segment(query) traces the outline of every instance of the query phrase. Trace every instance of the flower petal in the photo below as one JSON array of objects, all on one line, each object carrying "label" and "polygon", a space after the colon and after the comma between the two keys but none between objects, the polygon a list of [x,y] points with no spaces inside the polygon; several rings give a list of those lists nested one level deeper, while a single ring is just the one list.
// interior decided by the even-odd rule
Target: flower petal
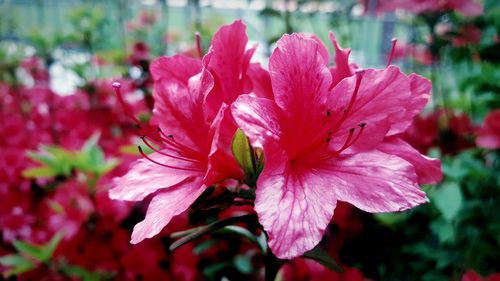
[{"label": "flower petal", "polygon": [[321,51],[323,47],[315,40],[311,39],[299,34],[293,34],[291,35],[284,35],[278,42],[276,48],[271,56],[269,64],[270,72],[276,103],[290,116],[302,116],[305,121],[307,116],[313,116],[318,115],[318,111],[326,111],[324,105],[328,97],[328,88],[331,83],[331,76],[324,57]]},{"label": "flower petal", "polygon": [[230,109],[226,104],[223,104],[218,114],[215,118],[212,124],[211,129],[213,136],[212,144],[210,153],[208,157],[208,165],[207,174],[205,175],[204,182],[207,186],[229,178],[238,179],[243,179],[243,174],[238,164],[234,158],[230,149],[234,135],[237,129],[235,122],[231,114]]},{"label": "flower petal", "polygon": [[204,67],[211,73],[214,79],[214,87],[207,95],[205,101],[207,109],[207,119],[212,120],[219,110],[222,103],[231,104],[240,95],[248,90],[249,86],[244,83],[250,83],[246,73],[249,66],[249,62],[256,48],[246,50],[246,46],[248,39],[246,32],[246,26],[240,19],[231,24],[221,27],[214,35],[209,53],[203,58]]},{"label": "flower petal", "polygon": [[411,94],[405,104],[406,106],[406,110],[404,115],[398,123],[392,124],[391,129],[388,135],[393,135],[401,133],[405,131],[413,122],[413,118],[421,112],[424,108],[428,101],[430,97],[430,92],[432,87],[431,82],[427,79],[413,73],[408,76],[410,83],[410,88]]},{"label": "flower petal", "polygon": [[248,70],[248,75],[252,82],[253,89],[252,92],[258,97],[272,99],[274,99],[274,95],[272,91],[271,79],[268,71],[262,68],[259,63],[251,63]]},{"label": "flower petal", "polygon": [[[142,200],[149,195],[161,189],[173,186],[190,178],[197,174],[195,172],[168,168],[160,166],[144,158],[136,161],[130,168],[128,173],[121,177],[118,177],[113,180],[112,188],[109,192],[110,198],[131,201],[138,201]],[[157,153],[149,154],[150,158],[157,162],[172,166],[181,167],[185,167],[189,169],[198,169],[195,165],[189,166],[190,162],[177,160]],[[201,171],[199,175],[204,175]]]},{"label": "flower petal", "polygon": [[434,184],[440,182],[442,179],[441,163],[439,159],[433,159],[421,154],[407,143],[397,137],[392,137],[387,139],[377,147],[377,150],[391,155],[395,155],[411,163],[415,168],[418,178],[418,184]]},{"label": "flower petal", "polygon": [[[382,70],[366,69],[362,75],[361,82],[357,94],[355,95],[356,76],[349,77],[342,80],[332,91],[328,106],[330,110],[331,114],[332,123],[342,122],[336,131],[333,132],[333,139],[342,139],[353,128],[357,128],[361,123],[366,123],[366,130],[373,128],[385,123],[391,128],[402,122],[411,122],[412,118],[406,112],[406,105],[412,93],[410,86],[410,79],[406,76],[397,67],[391,66]],[[375,142],[367,143],[368,140],[381,142],[383,138],[365,138],[361,137],[354,146],[367,147],[372,147],[377,144]]]},{"label": "flower petal", "polygon": [[360,153],[348,156],[332,158],[320,165],[316,166],[315,172],[331,185],[336,194],[338,200],[347,202],[367,212],[385,212],[402,211],[426,202],[428,201],[425,193],[419,187],[417,183],[417,178],[413,166],[404,160],[398,157],[380,152],[372,151],[373,152]]},{"label": "flower petal", "polygon": [[354,73],[352,68],[349,64],[349,56],[352,50],[348,49],[342,49],[338,43],[335,36],[331,32],[329,35],[335,50],[335,57],[334,59],[335,63],[335,67],[332,67],[330,70],[333,78],[331,87],[333,87],[339,83],[344,78],[352,76]]},{"label": "flower petal", "polygon": [[319,243],[327,226],[332,218],[336,203],[335,193],[332,188],[330,183],[314,170],[300,167],[292,167],[284,151],[278,148],[272,148],[266,147],[266,162],[257,184],[255,207],[260,222],[269,236],[268,243],[272,251],[278,258],[289,259],[299,256],[311,249]]},{"label": "flower petal", "polygon": [[131,242],[132,244],[136,244],[147,238],[151,238],[160,232],[170,221],[173,217],[183,212],[190,207],[193,202],[199,197],[206,187],[201,184],[201,178],[196,178],[176,185],[162,191],[156,195],[149,204],[145,219],[139,223],[135,225],[132,235]]},{"label": "flower petal", "polygon": [[204,96],[211,88],[213,84],[210,74],[203,70],[202,72],[190,78],[187,85],[179,83],[175,80],[163,79],[156,82],[154,88],[154,94],[155,104],[153,120],[158,123],[164,132],[173,136],[185,145],[192,147],[199,151],[209,151],[210,144],[205,140],[208,133],[209,127],[205,120],[203,113],[203,102]]},{"label": "flower petal", "polygon": [[165,56],[157,58],[151,63],[150,67],[150,71],[155,81],[164,79],[169,80],[174,80],[180,83],[187,85],[189,78],[195,75],[201,71],[201,62],[200,60],[181,55],[177,55],[169,57]]},{"label": "flower petal", "polygon": [[232,114],[236,123],[245,133],[250,139],[254,147],[262,147],[270,139],[277,140],[281,134],[280,115],[280,110],[272,100],[252,97],[248,95],[243,95],[238,98],[237,101],[232,104],[231,108]]}]

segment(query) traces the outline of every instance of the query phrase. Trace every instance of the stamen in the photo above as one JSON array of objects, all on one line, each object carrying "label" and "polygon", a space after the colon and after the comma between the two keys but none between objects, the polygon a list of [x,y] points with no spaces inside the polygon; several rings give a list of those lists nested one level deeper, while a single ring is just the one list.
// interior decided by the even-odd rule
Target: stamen
[{"label": "stamen", "polygon": [[115,80],[112,84],[112,86],[115,90],[115,92],[121,105],[125,112],[133,121],[137,123],[138,127],[140,123],[140,122],[132,113],[132,112],[125,102],[121,93],[121,89],[120,91],[121,86],[120,82],[116,81]]},{"label": "stamen", "polygon": [[349,147],[349,144],[352,138],[353,134],[355,130],[356,129],[352,128],[349,131],[349,133],[342,147],[338,150],[335,152],[338,154]]},{"label": "stamen", "polygon": [[397,39],[393,38],[391,41],[391,48],[388,58],[386,68],[390,66],[392,62],[393,57],[395,52],[396,42],[397,44]]},{"label": "stamen", "polygon": [[155,152],[165,156],[180,160],[191,162],[199,162],[196,160],[187,158],[173,155],[166,153],[157,149],[147,141],[146,137],[145,135],[141,137],[141,138],[146,145],[148,147]]},{"label": "stamen", "polygon": [[328,117],[331,117],[331,111],[329,110],[328,109],[326,113]]},{"label": "stamen", "polygon": [[355,71],[356,78],[356,82],[354,91],[348,106],[346,110],[345,111],[346,113],[349,112],[354,104],[355,101],[360,87],[361,81],[364,75],[365,71],[364,69],[359,69]]},{"label": "stamen", "polygon": [[199,32],[197,32],[195,33],[196,41],[196,46],[199,57],[201,58],[203,57],[202,50],[201,41],[201,37]]},{"label": "stamen", "polygon": [[200,159],[204,158],[200,153],[180,143],[175,140],[173,135],[166,135],[158,126],[158,130],[161,136],[162,136],[161,140],[175,148],[181,151],[185,154],[194,158],[198,158]]},{"label": "stamen", "polygon": [[177,167],[164,164],[156,161],[151,158],[145,154],[140,146],[138,146],[139,151],[142,156],[153,163],[164,167],[169,168],[181,170],[190,171],[195,171],[202,172],[202,170],[189,168],[181,167]]}]

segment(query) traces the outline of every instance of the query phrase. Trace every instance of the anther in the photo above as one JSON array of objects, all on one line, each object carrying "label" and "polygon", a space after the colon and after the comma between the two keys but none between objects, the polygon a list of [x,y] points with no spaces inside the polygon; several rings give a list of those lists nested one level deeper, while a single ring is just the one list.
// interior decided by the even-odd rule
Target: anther
[{"label": "anther", "polygon": [[120,82],[116,81],[114,81],[113,83],[112,81],[112,86],[115,90],[115,92],[122,107],[127,115],[138,125],[140,124],[140,122],[132,113],[132,112],[125,102],[121,93],[120,89],[121,85]]},{"label": "anther", "polygon": [[331,112],[329,109],[326,113],[329,118],[331,116]]},{"label": "anther", "polygon": [[392,61],[394,55],[397,42],[397,39],[393,38],[391,41],[391,49],[387,60],[387,64],[386,67],[389,67],[391,65]]},{"label": "anther", "polygon": [[364,128],[366,125],[367,124],[363,122],[363,123],[358,124],[358,125],[360,128]]}]

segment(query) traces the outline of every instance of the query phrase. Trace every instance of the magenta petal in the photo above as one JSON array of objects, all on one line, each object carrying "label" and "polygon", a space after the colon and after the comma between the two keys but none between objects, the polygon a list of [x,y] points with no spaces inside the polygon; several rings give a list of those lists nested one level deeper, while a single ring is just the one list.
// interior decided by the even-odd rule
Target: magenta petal
[{"label": "magenta petal", "polygon": [[410,126],[412,122],[414,117],[420,113],[424,108],[428,101],[430,97],[430,93],[432,86],[430,80],[427,79],[415,74],[408,75],[408,77],[410,84],[410,88],[411,94],[406,102],[406,111],[404,115],[399,122],[396,123],[391,126],[391,129],[388,135],[393,135],[398,134],[403,132]]},{"label": "magenta petal", "polygon": [[209,53],[204,57],[203,62],[204,66],[212,74],[214,81],[214,87],[208,94],[205,100],[208,119],[211,120],[215,117],[222,103],[231,104],[240,95],[246,90],[248,90],[246,72],[249,66],[249,62],[255,49],[246,50],[246,46],[248,39],[246,32],[246,27],[240,19],[231,24],[221,27],[214,35]]},{"label": "magenta petal", "polygon": [[387,212],[402,211],[424,203],[428,201],[425,193],[418,186],[414,167],[409,163],[398,157],[380,152],[372,151],[373,152],[360,153],[343,157],[333,158],[319,167],[316,173],[321,176],[330,183],[337,196],[338,200],[347,202],[367,212]]},{"label": "magenta petal", "polygon": [[[162,167],[143,158],[136,161],[130,168],[128,173],[123,176],[114,179],[112,188],[109,192],[110,198],[131,201],[139,201],[143,199],[147,196],[161,189],[175,185],[186,180],[194,175],[193,171],[187,171]],[[172,166],[181,167],[185,167],[191,169],[195,169],[198,167],[186,167],[188,163],[171,158],[158,153],[154,153],[148,156],[158,162]]]},{"label": "magenta petal", "polygon": [[155,83],[154,92],[155,105],[153,119],[158,122],[165,134],[172,135],[186,146],[194,147],[199,151],[208,151],[210,146],[206,139],[209,128],[205,121],[205,117],[203,113],[203,104],[204,94],[211,89],[212,84],[210,74],[204,71],[190,78],[187,85],[179,83],[175,80],[164,79]]},{"label": "magenta petal", "polygon": [[418,184],[434,184],[440,182],[442,179],[441,163],[439,159],[433,159],[421,154],[407,143],[396,137],[392,137],[387,139],[376,148],[378,150],[391,155],[395,155],[411,163],[415,168],[418,178]]},{"label": "magenta petal", "polygon": [[135,225],[131,239],[131,244],[136,244],[147,238],[151,238],[157,234],[169,223],[172,218],[188,209],[191,205],[201,194],[205,188],[201,183],[201,177],[196,180],[187,181],[163,190],[155,196],[149,204],[145,219],[139,223]]},{"label": "magenta petal", "polygon": [[257,63],[253,63],[249,65],[248,73],[248,77],[251,79],[253,88],[253,93],[258,97],[272,99],[274,99],[274,95],[272,91],[271,79],[269,73],[264,69]]},{"label": "magenta petal", "polygon": [[[269,64],[270,72],[276,103],[290,116],[318,116],[318,112],[326,111],[324,105],[329,97],[328,94],[328,89],[331,83],[331,76],[325,60],[321,51],[324,48],[315,40],[311,39],[299,34],[294,34],[290,35],[284,35],[278,42],[276,48],[271,56]],[[308,118],[300,118],[305,121]]]},{"label": "magenta petal", "polygon": [[291,167],[285,153],[280,148],[266,149],[266,160],[265,167],[259,178],[256,192],[255,209],[261,222],[269,237],[268,244],[274,254],[280,259],[290,259],[299,256],[316,246],[320,241],[333,215],[336,204],[335,194],[329,182],[322,179],[321,175],[316,174],[313,169],[297,168]]},{"label": "magenta petal", "polygon": [[248,95],[243,95],[238,98],[237,101],[232,104],[231,109],[234,119],[237,124],[251,140],[253,146],[260,147],[270,139],[277,141],[281,133],[281,127],[280,122],[279,109],[273,101],[268,99],[252,97]]},{"label": "magenta petal", "polygon": [[[391,130],[393,126],[398,126],[402,122],[411,122],[412,118],[411,114],[407,114],[407,109],[406,105],[412,94],[410,79],[406,76],[397,67],[391,66],[382,70],[366,69],[362,75],[361,81],[357,95],[354,95],[357,76],[354,76],[343,79],[332,91],[329,107],[332,113],[332,118],[336,119],[340,119],[344,118],[344,111],[349,108],[351,101],[353,106],[347,111],[345,120],[335,134],[344,135],[352,128],[358,128],[359,124],[366,123],[366,129],[387,122]],[[367,144],[362,145],[367,147]]]},{"label": "magenta petal", "polygon": [[174,80],[180,83],[187,85],[188,79],[201,71],[201,60],[179,55],[175,56],[169,57],[164,56],[154,60],[150,66],[150,71],[155,81],[159,80],[166,79],[171,81]]},{"label": "magenta petal", "polygon": [[237,128],[230,111],[230,108],[225,104],[223,104],[218,114],[215,118],[212,124],[211,129],[213,136],[212,144],[210,153],[208,156],[208,165],[207,174],[205,175],[204,182],[207,186],[229,178],[238,179],[243,179],[243,174],[238,164],[232,155],[231,148],[233,138]]},{"label": "magenta petal", "polygon": [[335,50],[335,57],[334,59],[335,63],[335,67],[331,68],[330,72],[331,71],[333,79],[332,83],[332,87],[339,83],[343,79],[351,76],[354,74],[349,63],[349,57],[351,50],[349,49],[342,49],[338,43],[333,33],[329,33],[330,40],[331,40]]}]

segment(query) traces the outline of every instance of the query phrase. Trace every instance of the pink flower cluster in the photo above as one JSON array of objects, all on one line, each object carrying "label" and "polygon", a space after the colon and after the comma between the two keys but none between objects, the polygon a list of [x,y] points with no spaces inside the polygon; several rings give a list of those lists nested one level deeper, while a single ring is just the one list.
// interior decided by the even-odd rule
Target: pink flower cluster
[{"label": "pink flower cluster", "polygon": [[[287,259],[297,257],[315,247],[320,241],[333,215],[338,201],[348,202],[367,212],[391,212],[402,211],[429,201],[418,184],[439,182],[441,178],[440,161],[423,156],[402,139],[401,135],[411,124],[414,117],[421,112],[430,96],[431,83],[417,74],[405,75],[398,67],[390,65],[383,69],[361,69],[349,61],[350,50],[341,49],[332,33],[329,37],[335,49],[334,66],[330,66],[330,56],[325,46],[317,36],[306,34],[283,35],[269,60],[269,71],[250,61],[256,47],[247,48],[248,40],[243,22],[237,21],[232,24],[224,26],[215,34],[208,52],[199,59],[179,55],[157,58],[151,65],[155,101],[152,124],[142,125],[129,110],[129,115],[138,122],[145,145],[155,152],[148,155],[141,150],[144,158],[137,161],[124,176],[115,179],[110,195],[113,199],[140,201],[152,196],[145,219],[133,228],[132,244],[157,235],[175,216],[184,212],[207,188],[229,178],[242,181],[245,175],[231,153],[231,142],[238,127],[244,132],[255,149],[263,153],[264,167],[254,188],[256,196],[254,208],[260,222],[267,234],[269,247],[278,258]],[[113,86],[120,90],[119,82]]]}]

